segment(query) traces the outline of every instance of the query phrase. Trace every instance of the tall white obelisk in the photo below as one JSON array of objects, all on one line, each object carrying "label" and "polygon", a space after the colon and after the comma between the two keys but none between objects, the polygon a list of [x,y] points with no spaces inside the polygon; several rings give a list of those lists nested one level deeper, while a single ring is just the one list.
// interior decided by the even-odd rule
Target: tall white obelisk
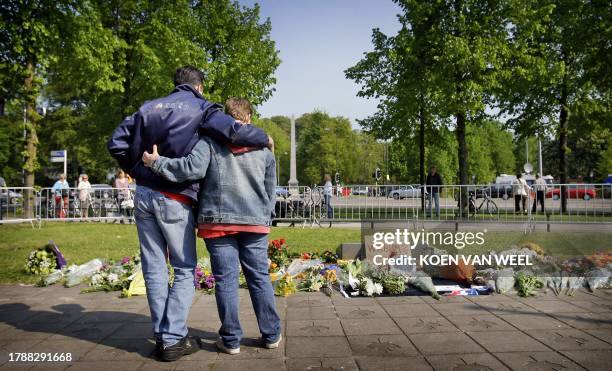
[{"label": "tall white obelisk", "polygon": [[297,168],[296,163],[296,150],[295,127],[295,119],[293,115],[291,118],[291,131],[290,136],[291,134],[290,161],[290,178],[288,182],[289,190],[289,194],[297,194],[298,192]]}]

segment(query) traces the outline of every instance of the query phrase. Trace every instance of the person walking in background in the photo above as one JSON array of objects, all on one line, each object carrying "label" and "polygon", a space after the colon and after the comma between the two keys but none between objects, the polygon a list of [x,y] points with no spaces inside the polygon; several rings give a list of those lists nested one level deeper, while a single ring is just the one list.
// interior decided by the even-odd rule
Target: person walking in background
[{"label": "person walking in background", "polygon": [[[324,184],[323,191],[324,200],[327,210],[327,218],[332,219],[333,217],[333,209],[331,204],[331,200],[333,192],[333,187],[331,179],[331,177],[329,174],[325,174],[324,178],[325,182]],[[330,228],[331,226],[331,219],[330,221]]]},{"label": "person walking in background", "polygon": [[436,216],[439,218],[440,214],[439,195],[443,182],[442,178],[438,172],[437,174],[437,166],[431,166],[429,173],[426,178],[426,189],[428,200],[428,211],[430,218],[432,215],[432,201],[435,202],[435,208]]},{"label": "person walking in background", "polygon": [[513,185],[513,191],[515,199],[515,212],[520,213],[522,207],[523,212],[527,214],[526,202],[528,193],[530,189],[528,185],[525,180],[520,173],[517,173],[516,178]]},{"label": "person walking in background", "polygon": [[89,209],[91,202],[91,190],[92,188],[90,183],[88,180],[88,174],[83,174],[77,188],[80,207],[80,218],[87,218]]},{"label": "person walking in background", "polygon": [[534,187],[536,191],[536,196],[533,203],[532,209],[532,213],[536,213],[537,209],[537,203],[540,203],[541,207],[541,212],[544,213],[545,211],[545,193],[547,185],[545,181],[538,172],[535,179]]},{"label": "person walking in background", "polygon": [[117,191],[117,202],[119,206],[120,212],[124,213],[123,212],[123,208],[122,203],[130,198],[129,191],[129,181],[125,174],[125,173],[122,169],[117,172],[116,178],[114,182],[114,187]]},{"label": "person walking in background", "polygon": [[66,218],[67,214],[69,187],[65,174],[61,174],[59,179],[55,182],[52,188],[54,196],[55,204],[55,216],[58,218]]}]

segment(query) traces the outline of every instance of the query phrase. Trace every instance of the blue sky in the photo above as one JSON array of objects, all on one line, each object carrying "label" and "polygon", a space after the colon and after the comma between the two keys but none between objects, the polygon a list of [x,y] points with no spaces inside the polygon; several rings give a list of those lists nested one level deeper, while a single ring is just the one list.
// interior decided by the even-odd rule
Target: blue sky
[{"label": "blue sky", "polygon": [[372,50],[371,37],[372,29],[377,27],[387,34],[393,34],[400,28],[396,16],[399,9],[391,0],[275,0],[238,0],[243,5],[251,6],[256,3],[260,3],[262,19],[270,17],[272,24],[271,38],[275,41],[282,61],[275,74],[277,79],[276,90],[271,98],[257,109],[263,117],[277,115],[299,115],[318,109],[323,110],[334,116],[349,117],[354,124],[356,119],[364,118],[375,112],[377,102],[356,97],[359,87],[352,81],[345,78],[343,71],[361,59],[364,52]]}]

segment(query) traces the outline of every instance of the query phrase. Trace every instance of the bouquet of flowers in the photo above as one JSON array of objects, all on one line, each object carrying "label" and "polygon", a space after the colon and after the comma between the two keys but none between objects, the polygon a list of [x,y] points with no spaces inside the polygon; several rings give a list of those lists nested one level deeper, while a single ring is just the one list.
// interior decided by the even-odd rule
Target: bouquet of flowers
[{"label": "bouquet of flowers", "polygon": [[120,291],[127,290],[130,286],[130,284],[134,277],[134,273],[140,270],[140,256],[126,256],[117,263],[113,264],[111,262],[102,266],[100,270],[92,275],[89,279],[89,288],[82,291],[83,292],[110,291]]},{"label": "bouquet of flowers", "polygon": [[289,250],[285,239],[277,239],[269,242],[268,249],[268,256],[271,262],[270,267],[272,269],[280,269],[287,265],[291,262]]},{"label": "bouquet of flowers", "polygon": [[45,247],[37,249],[31,252],[27,258],[25,266],[25,270],[30,274],[38,275],[43,277],[48,275],[55,271],[58,266],[57,265],[56,257],[54,252],[48,244]]},{"label": "bouquet of flowers", "polygon": [[297,287],[295,282],[293,280],[291,275],[286,274],[276,282],[275,289],[275,295],[279,296],[283,296],[285,297],[297,291]]}]

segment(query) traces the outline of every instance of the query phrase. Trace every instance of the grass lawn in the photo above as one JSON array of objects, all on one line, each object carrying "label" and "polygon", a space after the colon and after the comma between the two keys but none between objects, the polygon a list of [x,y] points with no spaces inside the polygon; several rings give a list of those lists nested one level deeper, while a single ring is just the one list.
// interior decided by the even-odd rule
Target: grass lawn
[{"label": "grass lawn", "polygon": [[[28,283],[36,282],[34,277],[25,274],[23,266],[30,251],[44,245],[50,240],[54,240],[66,257],[69,263],[81,264],[93,258],[119,259],[126,255],[132,255],[138,253],[138,243],[135,225],[92,223],[48,223],[40,229],[33,229],[28,225],[0,225],[0,283],[6,284],[19,282]],[[500,251],[527,241],[534,242],[542,246],[549,255],[573,255],[590,254],[596,251],[612,251],[612,233],[608,232],[565,232],[537,232],[526,235],[520,232],[495,232],[491,231],[486,234],[484,245],[467,247],[459,252],[466,254],[478,254],[494,250]],[[360,238],[360,228],[306,228],[274,227],[270,239],[285,238],[292,249],[296,252],[334,250],[343,242],[358,242]],[[201,238],[198,242],[198,255],[206,255],[204,244]]]},{"label": "grass lawn", "polygon": [[[124,256],[138,253],[139,249],[137,233],[135,225],[95,223],[48,223],[40,229],[34,229],[29,225],[0,225],[0,283],[14,283],[18,282],[31,283],[36,281],[33,276],[27,275],[23,269],[27,256],[33,249],[44,246],[49,240],[54,240],[70,264],[81,264],[95,258],[119,259]],[[282,238],[286,239],[290,247],[296,251],[316,251],[321,252],[327,250],[335,251],[342,242],[360,241],[360,229],[336,228],[329,229],[276,227],[272,229],[271,239]],[[207,255],[203,241],[198,239],[198,255]]]}]

